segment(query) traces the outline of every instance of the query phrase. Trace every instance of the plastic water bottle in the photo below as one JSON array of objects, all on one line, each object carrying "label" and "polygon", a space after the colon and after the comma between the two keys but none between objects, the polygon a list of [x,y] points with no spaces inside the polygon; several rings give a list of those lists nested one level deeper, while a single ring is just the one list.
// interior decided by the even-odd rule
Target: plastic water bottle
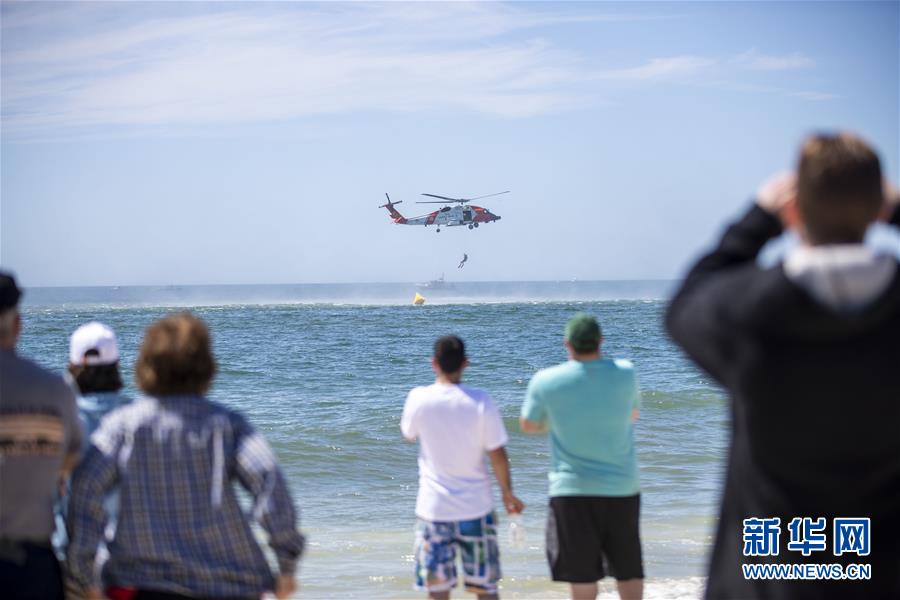
[{"label": "plastic water bottle", "polygon": [[509,515],[509,524],[508,533],[510,546],[515,549],[523,549],[525,546],[525,528],[523,519],[521,513],[517,513]]}]

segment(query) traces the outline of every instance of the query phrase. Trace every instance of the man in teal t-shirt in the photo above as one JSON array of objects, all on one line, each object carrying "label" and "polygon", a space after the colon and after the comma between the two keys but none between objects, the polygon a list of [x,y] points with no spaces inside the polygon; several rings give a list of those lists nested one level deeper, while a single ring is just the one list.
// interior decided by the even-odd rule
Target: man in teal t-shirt
[{"label": "man in teal t-shirt", "polygon": [[563,364],[539,371],[530,381],[520,419],[522,431],[528,433],[549,432],[551,449],[550,498],[547,527],[547,555],[554,581],[570,582],[573,600],[597,597],[597,582],[608,573],[616,578],[620,598],[641,598],[643,586],[643,572],[638,520],[640,499],[637,461],[633,441],[633,425],[639,414],[640,398],[633,365],[629,361],[601,358],[602,336],[598,322],[590,315],[579,313],[568,322],[565,332],[565,344],[571,360]]}]

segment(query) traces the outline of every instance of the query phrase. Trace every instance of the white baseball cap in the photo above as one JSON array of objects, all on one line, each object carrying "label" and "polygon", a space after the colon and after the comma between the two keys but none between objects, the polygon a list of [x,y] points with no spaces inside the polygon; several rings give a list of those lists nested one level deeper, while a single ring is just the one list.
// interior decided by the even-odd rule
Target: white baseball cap
[{"label": "white baseball cap", "polygon": [[[114,332],[107,326],[95,321],[81,326],[73,333],[70,339],[69,358],[71,364],[78,365],[105,365],[117,363],[120,357],[116,338]],[[99,355],[85,356],[88,351],[95,350]]]}]

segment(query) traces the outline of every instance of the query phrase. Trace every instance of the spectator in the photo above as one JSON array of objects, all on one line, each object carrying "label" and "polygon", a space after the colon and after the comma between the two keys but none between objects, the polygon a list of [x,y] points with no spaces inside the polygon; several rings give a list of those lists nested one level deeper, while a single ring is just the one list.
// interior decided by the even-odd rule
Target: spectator
[{"label": "spectator", "polygon": [[446,599],[457,582],[456,553],[461,552],[465,588],[483,600],[498,598],[497,584],[501,576],[495,517],[490,482],[485,463],[485,452],[489,456],[507,513],[521,513],[524,504],[513,494],[508,459],[505,449],[507,434],[498,410],[488,393],[461,383],[462,373],[468,365],[463,341],[455,336],[444,336],[435,343],[432,367],[437,376],[434,384],[413,389],[407,397],[401,421],[402,434],[410,441],[419,440],[419,488],[416,506],[417,517],[415,550],[417,590],[427,591],[430,599]]},{"label": "spectator", "polygon": [[546,550],[553,580],[570,583],[573,600],[594,599],[598,592],[597,582],[609,574],[616,578],[618,593],[623,600],[642,598],[644,577],[639,529],[640,493],[637,461],[633,440],[633,424],[639,416],[640,399],[634,369],[629,361],[603,358],[601,353],[602,335],[598,322],[590,315],[578,313],[566,325],[564,343],[570,358],[566,363],[539,371],[530,381],[521,413],[520,424],[522,431],[528,433],[550,432],[551,465],[550,470],[550,502],[546,534]]},{"label": "spectator", "polygon": [[[89,450],[73,478],[69,520],[70,543],[68,555],[72,577],[93,598],[102,598],[101,587],[93,572],[94,557],[106,523],[102,498],[113,489],[121,492],[120,516],[102,576],[109,597],[143,599],[206,598],[210,599],[259,598],[266,590],[274,590],[278,598],[288,598],[295,588],[295,572],[303,547],[303,538],[296,529],[296,513],[284,478],[269,446],[241,415],[205,398],[216,368],[205,323],[187,313],[154,322],[147,330],[136,365],[136,381],[146,396],[109,414],[94,434]],[[262,550],[255,541],[248,517],[241,511],[233,485],[236,480],[254,497],[253,515],[267,532],[278,561],[280,576],[275,581]]]},{"label": "spectator", "polygon": [[[695,264],[669,305],[666,321],[671,336],[695,362],[725,388],[731,400],[732,434],[724,492],[706,590],[708,598],[900,598],[900,435],[900,380],[896,373],[900,360],[900,280],[897,257],[881,254],[862,244],[868,228],[881,215],[899,223],[896,191],[885,195],[879,159],[866,142],[851,134],[813,136],[802,146],[796,172],[773,178],[759,189],[754,206],[724,233],[717,246]],[[753,563],[819,564],[838,565],[842,571],[851,563],[870,565],[871,580],[828,580],[753,579],[743,567]],[[796,232],[802,242],[774,267],[764,269],[755,262],[762,247],[788,227]],[[858,528],[852,539],[843,539],[841,524],[847,519],[870,519],[867,532]]]},{"label": "spectator", "polygon": [[[68,371],[78,391],[77,399],[78,409],[84,435],[82,447],[82,453],[89,447],[90,437],[106,414],[131,400],[119,392],[123,386],[119,370],[119,348],[114,332],[108,327],[98,322],[91,322],[77,328],[70,338]],[[68,490],[56,505],[57,525],[53,538],[53,544],[58,556],[63,559],[68,541],[65,528],[68,498]],[[116,495],[110,495],[105,502],[108,524],[105,537],[111,539],[117,515],[118,499]],[[97,558],[98,567],[106,560],[106,549],[104,544]],[[71,581],[67,581],[67,597],[78,595],[78,591],[72,588]]]},{"label": "spectator", "polygon": [[78,401],[79,413],[85,433],[85,451],[89,444],[91,435],[97,428],[101,420],[113,410],[129,402],[129,398],[119,393],[123,386],[119,370],[119,350],[115,333],[107,326],[98,322],[91,322],[77,328],[70,338],[68,370],[76,384],[79,392]]},{"label": "spectator", "polygon": [[16,355],[15,349],[21,330],[18,302],[21,294],[12,275],[0,272],[0,590],[21,599],[61,599],[63,595],[61,568],[53,551],[51,540],[54,524],[53,506],[61,480],[79,459],[82,437],[74,395],[63,379]]}]

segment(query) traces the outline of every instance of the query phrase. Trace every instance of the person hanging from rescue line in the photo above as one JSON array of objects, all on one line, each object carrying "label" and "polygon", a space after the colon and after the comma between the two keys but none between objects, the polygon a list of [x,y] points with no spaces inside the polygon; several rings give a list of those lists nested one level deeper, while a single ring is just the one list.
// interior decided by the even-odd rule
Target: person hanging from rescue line
[{"label": "person hanging from rescue line", "polygon": [[466,253],[464,253],[463,257],[460,263],[459,262],[458,269],[459,269],[463,268],[468,259],[468,257]]}]

